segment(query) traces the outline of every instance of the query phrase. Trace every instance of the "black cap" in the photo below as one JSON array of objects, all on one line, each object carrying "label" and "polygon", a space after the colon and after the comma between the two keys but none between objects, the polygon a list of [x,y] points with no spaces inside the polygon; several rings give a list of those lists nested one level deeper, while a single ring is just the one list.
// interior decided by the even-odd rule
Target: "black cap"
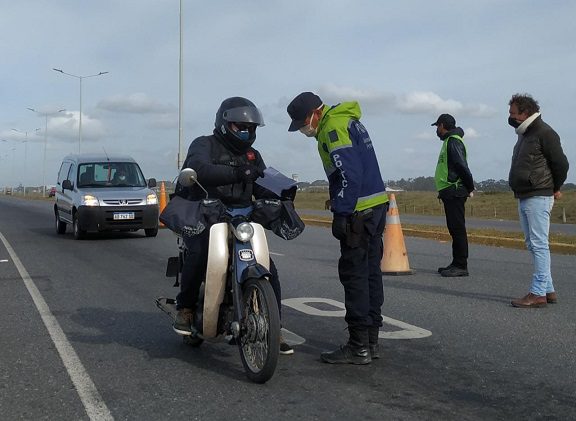
[{"label": "black cap", "polygon": [[439,124],[443,124],[447,129],[452,128],[456,126],[456,122],[454,118],[454,117],[449,114],[441,114],[438,118],[436,122],[432,123],[431,126],[438,126]]},{"label": "black cap", "polygon": [[288,113],[292,119],[291,123],[288,130],[292,132],[298,130],[305,125],[305,120],[311,112],[321,106],[323,103],[320,97],[311,92],[303,92],[294,98],[287,108]]}]

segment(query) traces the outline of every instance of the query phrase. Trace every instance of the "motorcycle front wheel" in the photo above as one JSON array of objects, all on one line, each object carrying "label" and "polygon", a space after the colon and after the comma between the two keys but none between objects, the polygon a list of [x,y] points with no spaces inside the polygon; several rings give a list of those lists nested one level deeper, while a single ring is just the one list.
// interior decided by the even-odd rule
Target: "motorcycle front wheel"
[{"label": "motorcycle front wheel", "polygon": [[273,375],[278,361],[280,338],[280,326],[279,313],[276,298],[272,287],[266,278],[250,279],[243,284],[242,314],[240,333],[238,344],[243,365],[248,378],[255,383],[266,383]]}]

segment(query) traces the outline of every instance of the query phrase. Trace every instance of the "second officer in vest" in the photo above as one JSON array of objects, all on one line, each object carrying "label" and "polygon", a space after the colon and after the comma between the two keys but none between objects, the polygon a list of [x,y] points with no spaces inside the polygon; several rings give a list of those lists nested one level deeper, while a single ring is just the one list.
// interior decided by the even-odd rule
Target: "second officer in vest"
[{"label": "second officer in vest", "polygon": [[438,272],[445,277],[469,276],[467,265],[468,255],[468,244],[465,220],[465,203],[468,197],[472,196],[474,185],[473,178],[467,163],[467,153],[463,138],[464,132],[461,127],[456,127],[456,122],[453,116],[446,114],[441,114],[432,126],[436,126],[436,135],[443,141],[435,173],[435,183],[439,198],[443,203],[445,212],[447,227],[452,238],[452,261],[448,266],[438,268]]}]

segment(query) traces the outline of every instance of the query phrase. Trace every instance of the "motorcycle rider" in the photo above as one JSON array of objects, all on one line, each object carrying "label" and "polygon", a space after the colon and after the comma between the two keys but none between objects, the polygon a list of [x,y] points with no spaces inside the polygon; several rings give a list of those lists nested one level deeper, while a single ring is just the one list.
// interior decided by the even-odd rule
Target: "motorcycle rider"
[{"label": "motorcycle rider", "polygon": [[[207,191],[210,198],[219,199],[227,206],[249,206],[252,202],[252,198],[270,198],[270,192],[254,183],[257,178],[262,176],[266,166],[259,152],[251,146],[256,139],[256,128],[264,125],[261,111],[249,100],[242,97],[231,97],[222,102],[216,114],[215,127],[212,135],[197,137],[190,146],[182,168],[194,168],[202,185]],[[193,237],[183,236],[187,249],[187,254],[182,267],[180,292],[177,297],[177,315],[173,327],[177,333],[185,335],[190,333],[192,320],[199,296],[199,289],[206,272],[208,253],[209,230],[204,230],[201,234]],[[189,200],[200,200],[206,198],[206,194],[197,184],[187,188],[177,184],[175,194]],[[276,296],[279,312],[281,308],[281,290],[277,270],[271,258],[270,260],[271,284]],[[281,338],[280,353],[285,354],[293,354],[293,349]]]}]

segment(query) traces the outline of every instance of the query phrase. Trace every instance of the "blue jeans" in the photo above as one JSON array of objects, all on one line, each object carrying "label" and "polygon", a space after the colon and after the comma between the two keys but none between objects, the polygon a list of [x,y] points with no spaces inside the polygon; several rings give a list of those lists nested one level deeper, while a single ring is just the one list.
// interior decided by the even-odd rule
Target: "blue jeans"
[{"label": "blue jeans", "polygon": [[554,196],[536,196],[523,199],[519,199],[518,206],[520,223],[524,232],[526,248],[531,252],[534,262],[534,270],[530,292],[538,296],[543,296],[547,293],[554,292],[553,282],[550,267],[551,263],[548,238],[550,223],[550,216],[554,201]]}]

